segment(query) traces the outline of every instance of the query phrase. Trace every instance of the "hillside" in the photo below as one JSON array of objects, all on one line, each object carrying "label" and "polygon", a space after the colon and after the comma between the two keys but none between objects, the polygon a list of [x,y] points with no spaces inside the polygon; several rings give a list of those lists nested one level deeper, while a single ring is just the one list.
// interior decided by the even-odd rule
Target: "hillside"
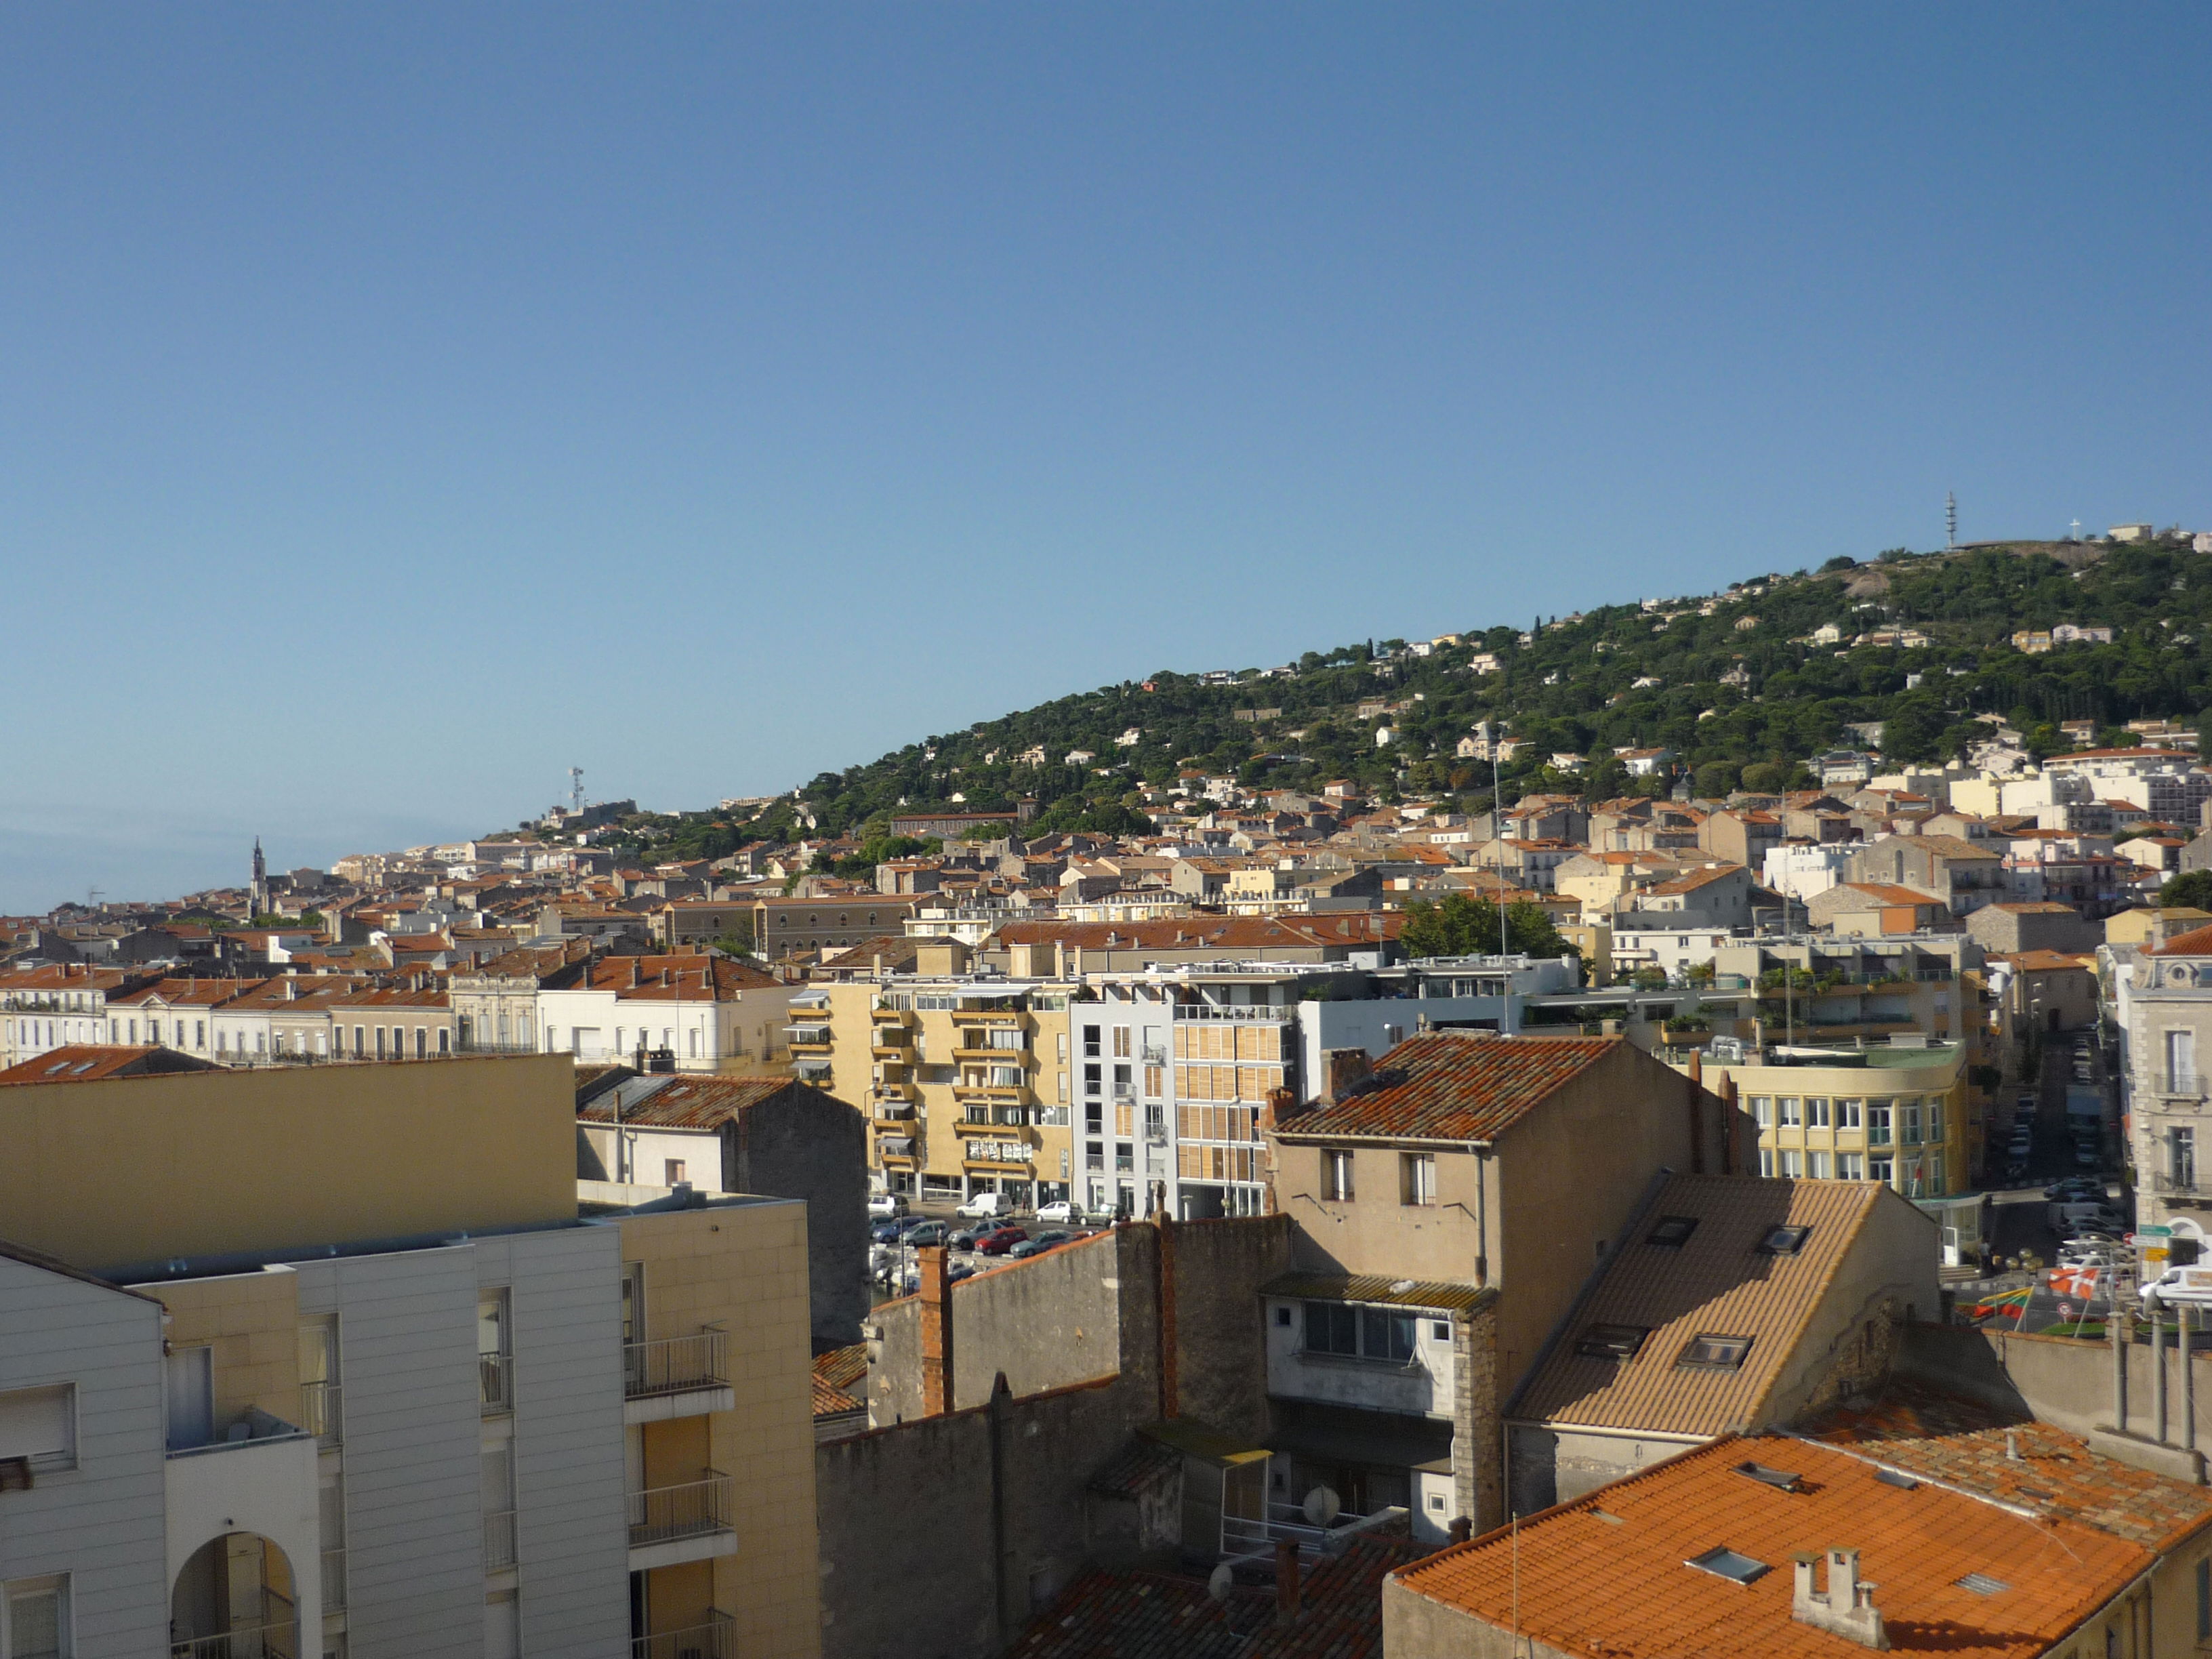
[{"label": "hillside", "polygon": [[[1739,784],[1773,788],[1820,750],[1853,743],[1848,726],[1884,721],[1883,755],[1895,763],[1959,754],[1984,713],[2007,716],[2040,751],[2068,747],[2055,728],[2060,720],[2195,719],[2212,704],[2203,641],[2212,627],[2212,558],[2172,538],[2135,544],[2023,544],[1920,556],[1895,551],[1871,562],[1751,578],[1717,595],[1610,605],[1575,617],[1465,629],[1454,642],[1383,641],[1338,647],[1279,668],[1199,675],[1164,671],[929,738],[863,765],[817,775],[799,793],[820,833],[856,831],[889,811],[1002,807],[1033,796],[1046,827],[1140,828],[1124,800],[1137,781],[1166,782],[1186,766],[1233,772],[1249,784],[1303,788],[1350,777],[1384,796],[1456,793],[1471,804],[1489,799],[1490,766],[1455,758],[1455,745],[1483,719],[1528,742],[1503,770],[1504,796],[1562,788],[1605,799],[1628,787],[1614,748],[1668,746],[1707,795]],[[754,838],[792,834],[799,800],[786,796],[747,823],[703,813],[635,825],[641,842],[711,854]],[[2014,632],[2063,624],[2112,627],[2114,641],[2026,655],[2009,642]],[[1548,764],[1554,751],[1592,757],[1578,777]],[[1866,634],[1910,629],[1926,644],[1860,641]]]}]

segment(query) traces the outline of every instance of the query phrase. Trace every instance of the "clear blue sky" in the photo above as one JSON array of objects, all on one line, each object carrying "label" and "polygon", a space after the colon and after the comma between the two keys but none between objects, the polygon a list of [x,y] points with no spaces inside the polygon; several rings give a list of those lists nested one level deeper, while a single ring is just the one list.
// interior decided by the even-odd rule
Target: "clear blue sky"
[{"label": "clear blue sky", "polygon": [[40,908],[94,884],[124,898],[240,878],[257,831],[279,867],[511,823],[555,799],[574,763],[592,791],[671,807],[781,788],[932,732],[1155,668],[1261,665],[1353,638],[1436,631],[1941,540],[1943,492],[1959,494],[1963,535],[2050,534],[2133,518],[2212,526],[2210,11],[2201,6],[12,6],[0,12],[0,599],[13,717],[0,764],[0,909]]}]

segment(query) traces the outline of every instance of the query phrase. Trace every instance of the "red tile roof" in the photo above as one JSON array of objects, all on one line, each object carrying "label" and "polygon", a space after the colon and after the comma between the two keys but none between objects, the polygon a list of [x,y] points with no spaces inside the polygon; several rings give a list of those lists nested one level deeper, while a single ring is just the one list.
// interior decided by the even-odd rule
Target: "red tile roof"
[{"label": "red tile roof", "polygon": [[78,1044],[59,1047],[0,1071],[0,1085],[94,1081],[109,1078],[214,1069],[213,1064],[160,1046],[140,1046]]},{"label": "red tile roof", "polygon": [[1291,1118],[1278,1133],[1294,1139],[1359,1137],[1466,1141],[1493,1139],[1577,1075],[1626,1044],[1620,1037],[1508,1036],[1442,1030],[1419,1035],[1397,1045],[1376,1064],[1365,1091]]},{"label": "red tile roof", "polygon": [[866,1345],[863,1343],[831,1350],[816,1357],[812,1364],[812,1414],[818,1416],[866,1410],[865,1401],[854,1394],[856,1384],[863,1394],[867,1370]]},{"label": "red tile roof", "polygon": [[[620,1119],[624,1125],[676,1128],[714,1128],[739,1115],[744,1110],[793,1089],[803,1089],[834,1102],[834,1098],[789,1077],[727,1078],[678,1076],[640,1101],[623,1107]],[[616,1115],[614,1091],[606,1092],[579,1109],[579,1117],[589,1121],[614,1122]]]},{"label": "red tile roof", "polygon": [[[1793,1556],[1842,1547],[1859,1550],[1861,1581],[1873,1581],[1893,1650],[1989,1656],[2045,1655],[2154,1561],[2142,1547],[2057,1515],[2032,1520],[1996,1504],[1927,1481],[1908,1488],[1879,1480],[1875,1462],[1824,1444],[1776,1437],[1728,1437],[1469,1543],[1452,1547],[1394,1575],[1404,1589],[1559,1650],[1621,1659],[1832,1659],[1857,1650],[1849,1641],[1792,1618]],[[1747,1584],[1687,1564],[1716,1547],[1730,1550],[1769,1569]],[[1740,1471],[1747,1461],[1798,1477],[1790,1491]],[[2002,1586],[1985,1595],[1959,1583],[1978,1572]]]}]

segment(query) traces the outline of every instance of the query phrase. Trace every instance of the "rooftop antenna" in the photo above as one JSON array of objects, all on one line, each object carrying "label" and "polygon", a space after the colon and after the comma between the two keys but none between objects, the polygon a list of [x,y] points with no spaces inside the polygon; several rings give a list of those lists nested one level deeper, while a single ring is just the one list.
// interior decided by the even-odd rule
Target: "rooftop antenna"
[{"label": "rooftop antenna", "polygon": [[1954,493],[1947,492],[1946,520],[1947,533],[1947,550],[1956,548],[1957,511]]},{"label": "rooftop antenna", "polygon": [[104,895],[104,890],[100,890],[96,887],[88,887],[88,909],[97,910],[100,906],[100,902]]},{"label": "rooftop antenna", "polygon": [[570,782],[570,798],[573,811],[580,815],[584,806],[583,773],[580,768],[573,766],[568,769]]}]

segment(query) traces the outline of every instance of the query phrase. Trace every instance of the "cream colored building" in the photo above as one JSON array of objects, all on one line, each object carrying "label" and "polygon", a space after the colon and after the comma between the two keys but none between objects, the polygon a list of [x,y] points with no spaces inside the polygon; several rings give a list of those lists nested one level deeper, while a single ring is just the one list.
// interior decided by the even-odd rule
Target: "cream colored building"
[{"label": "cream colored building", "polygon": [[273,1068],[9,1087],[0,1101],[0,1471],[21,1456],[32,1481],[0,1499],[0,1581],[54,1638],[9,1650],[93,1659],[240,1659],[240,1655],[674,1659],[819,1654],[805,1212],[798,1202],[724,1194],[649,1213],[577,1201],[571,1061],[555,1055],[378,1066]]}]

